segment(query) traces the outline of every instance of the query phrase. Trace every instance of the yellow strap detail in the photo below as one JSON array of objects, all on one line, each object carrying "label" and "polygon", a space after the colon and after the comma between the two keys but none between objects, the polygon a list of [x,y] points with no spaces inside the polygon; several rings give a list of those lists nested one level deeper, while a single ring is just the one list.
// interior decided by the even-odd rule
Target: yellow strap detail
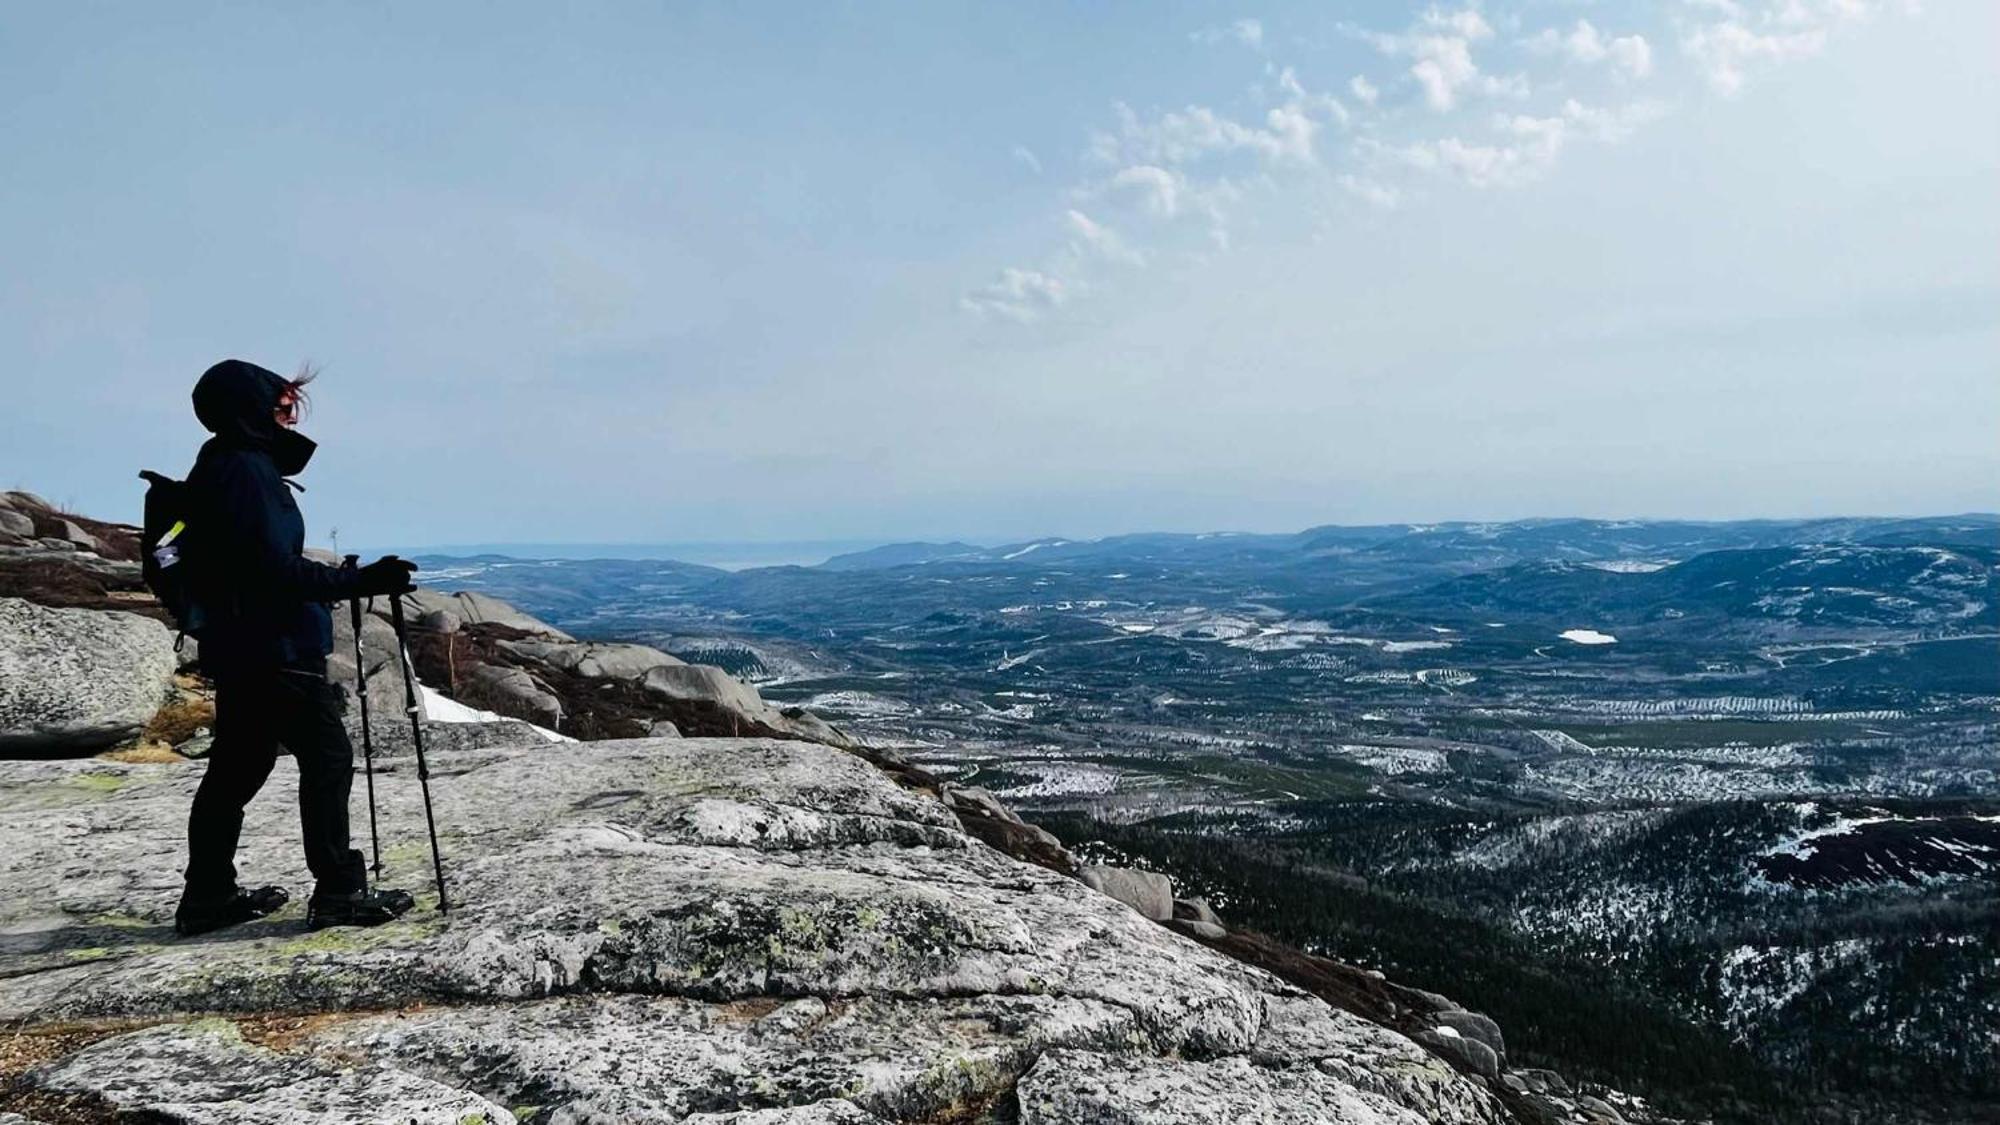
[{"label": "yellow strap detail", "polygon": [[185,528],[185,521],[177,520],[158,542],[155,547],[163,547],[169,545]]}]

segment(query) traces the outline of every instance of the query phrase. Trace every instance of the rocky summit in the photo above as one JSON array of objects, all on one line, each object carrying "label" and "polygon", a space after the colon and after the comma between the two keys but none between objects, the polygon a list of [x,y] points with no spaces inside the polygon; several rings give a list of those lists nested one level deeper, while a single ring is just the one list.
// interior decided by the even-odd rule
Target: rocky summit
[{"label": "rocky summit", "polygon": [[[1509,1116],[1493,1093],[1406,1038],[1188,940],[1067,876],[1010,858],[969,836],[942,801],[900,787],[867,761],[836,748],[782,740],[651,739],[439,753],[432,782],[452,909],[437,912],[418,784],[403,762],[376,778],[386,883],[422,891],[419,910],[380,930],[304,931],[298,905],[246,926],[184,941],[172,937],[183,821],[199,768],[96,760],[0,763],[0,1020],[73,1048],[25,1072],[13,1109],[86,1106],[174,1121],[858,1122],[975,1119],[1002,1110],[1022,1122],[1498,1122]],[[246,882],[308,886],[282,776],[252,809],[241,861]]]},{"label": "rocky summit", "polygon": [[[983,788],[946,782],[725,674],[640,645],[578,639],[487,596],[421,590],[407,598],[411,663],[423,683],[412,730],[397,641],[381,605],[337,620],[332,677],[349,690],[349,725],[369,724],[373,777],[355,784],[354,843],[370,849],[372,787],[383,885],[417,892],[419,909],[379,929],[305,929],[303,864],[288,758],[250,809],[238,862],[243,884],[290,887],[294,904],[256,922],[184,940],[173,933],[186,819],[214,722],[213,694],[139,582],[135,528],[63,515],[26,492],[0,495],[0,752],[0,1125],[100,1125],[107,1122],[626,1123],[1111,1125],[1656,1121],[1636,1099],[1574,1091],[1553,1072],[1509,1069],[1499,1027],[1447,1000],[1226,925],[1201,899],[1178,899],[1165,875],[1084,862]],[[449,910],[440,908],[413,734],[425,740]]]}]

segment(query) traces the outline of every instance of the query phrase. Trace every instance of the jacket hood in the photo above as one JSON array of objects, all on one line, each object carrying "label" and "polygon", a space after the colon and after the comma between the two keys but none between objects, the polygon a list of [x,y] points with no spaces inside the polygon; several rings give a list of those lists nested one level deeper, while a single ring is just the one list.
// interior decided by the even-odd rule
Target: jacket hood
[{"label": "jacket hood", "polygon": [[200,422],[224,444],[260,450],[270,454],[284,476],[301,471],[317,446],[307,437],[278,424],[272,415],[289,380],[274,372],[243,360],[229,359],[216,364],[203,373],[192,394],[193,407]]}]

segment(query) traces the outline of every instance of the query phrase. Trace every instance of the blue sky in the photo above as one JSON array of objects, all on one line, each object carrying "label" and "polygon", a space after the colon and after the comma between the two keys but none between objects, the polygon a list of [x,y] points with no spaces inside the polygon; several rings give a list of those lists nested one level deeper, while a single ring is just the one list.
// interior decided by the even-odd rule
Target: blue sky
[{"label": "blue sky", "polygon": [[325,367],[307,429],[324,447],[305,478],[312,533],[380,544],[995,537],[1546,515],[1726,517],[1991,510],[2000,468],[2000,100],[1990,56],[2000,9],[1978,1],[1674,0],[1643,4],[1538,2],[1431,5],[11,5],[0,20],[0,486],[24,486],[97,515],[136,516],[139,468],[184,469],[200,436],[185,396],[206,364],[233,354],[285,370],[308,357]]}]

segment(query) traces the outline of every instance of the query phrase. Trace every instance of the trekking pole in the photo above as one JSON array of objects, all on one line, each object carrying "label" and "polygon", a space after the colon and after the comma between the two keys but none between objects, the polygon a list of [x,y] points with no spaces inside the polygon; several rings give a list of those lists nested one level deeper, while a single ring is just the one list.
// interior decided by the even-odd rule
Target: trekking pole
[{"label": "trekking pole", "polygon": [[400,655],[406,694],[406,708],[410,719],[414,746],[418,764],[418,776],[422,793],[439,895],[439,910],[441,914],[448,912],[445,880],[439,851],[430,791],[428,786],[429,774],[423,746],[420,712],[412,659],[407,646],[405,620],[402,598],[400,594],[391,596],[391,617]]},{"label": "trekking pole", "polygon": [[[367,798],[369,809],[372,859],[372,872],[379,877],[382,871],[379,844],[379,836],[372,766],[373,752],[369,711],[368,678],[364,660],[362,640],[363,614],[360,597],[354,597],[350,602],[354,652],[357,674],[357,696],[360,706],[363,740]],[[358,555],[347,555],[345,562],[351,568],[358,564]]]}]

